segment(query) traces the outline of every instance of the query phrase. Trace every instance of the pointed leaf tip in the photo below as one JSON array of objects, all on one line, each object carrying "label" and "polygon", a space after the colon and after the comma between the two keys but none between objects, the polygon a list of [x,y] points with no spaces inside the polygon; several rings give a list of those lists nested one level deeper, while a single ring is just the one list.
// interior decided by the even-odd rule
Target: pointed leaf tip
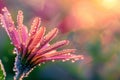
[{"label": "pointed leaf tip", "polygon": [[0,59],[0,80],[5,80],[6,72],[5,74],[4,68]]}]

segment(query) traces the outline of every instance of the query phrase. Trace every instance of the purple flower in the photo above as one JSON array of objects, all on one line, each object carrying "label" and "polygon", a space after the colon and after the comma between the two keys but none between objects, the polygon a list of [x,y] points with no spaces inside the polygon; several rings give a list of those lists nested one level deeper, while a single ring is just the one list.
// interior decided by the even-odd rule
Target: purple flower
[{"label": "purple flower", "polygon": [[75,52],[75,49],[67,49],[59,51],[57,51],[57,48],[61,47],[68,44],[70,42],[67,40],[63,40],[50,45],[49,42],[57,35],[58,31],[58,29],[56,28],[52,29],[48,34],[45,34],[46,28],[43,26],[42,26],[39,28],[41,20],[37,16],[33,21],[29,33],[27,28],[23,23],[23,13],[22,11],[18,11],[17,20],[17,27],[15,27],[14,22],[12,19],[11,15],[7,9],[6,7],[2,9],[3,13],[4,14],[0,14],[0,18],[2,25],[5,29],[14,46],[15,46],[15,50],[14,51],[16,52],[17,56],[16,55],[15,65],[14,69],[16,72],[15,80],[19,80],[21,77],[21,79],[29,74],[29,73],[33,68],[39,64],[49,61],[60,60],[64,60],[62,61],[68,60],[72,60],[73,62],[80,59],[83,59],[83,57],[82,55],[78,55],[70,54]]}]

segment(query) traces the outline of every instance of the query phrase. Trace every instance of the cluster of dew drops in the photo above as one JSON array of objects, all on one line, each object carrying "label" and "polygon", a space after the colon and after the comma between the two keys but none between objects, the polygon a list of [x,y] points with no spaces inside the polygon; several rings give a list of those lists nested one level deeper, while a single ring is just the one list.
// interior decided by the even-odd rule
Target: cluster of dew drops
[{"label": "cluster of dew drops", "polygon": [[[80,59],[83,60],[84,58],[81,54],[79,58],[78,57],[71,59],[67,58],[69,59],[63,59],[62,62],[70,61],[70,59],[72,63],[74,63]],[[41,64],[45,64],[45,62],[43,62],[37,65],[41,66]],[[55,62],[54,58],[52,61],[51,59],[51,62]],[[71,55],[72,56],[69,52],[68,54],[65,55]]]},{"label": "cluster of dew drops", "polygon": [[[77,61],[78,60],[80,59],[77,57],[72,59],[71,60],[72,64],[73,63]],[[13,53],[16,54],[17,53],[17,49],[15,48],[14,47]],[[69,61],[71,59],[67,58],[69,59],[63,59],[62,62]],[[0,21],[0,26],[1,24],[3,28],[4,27],[4,23],[3,25],[2,21]],[[83,60],[85,58],[82,56],[79,57]],[[8,13],[7,15],[10,17],[12,15]],[[39,64],[39,67],[42,63],[45,64],[45,62],[44,62],[43,62]],[[55,62],[54,58],[53,60],[50,61]],[[2,11],[5,11],[3,8]],[[70,55],[70,53],[66,54],[69,55]],[[13,20],[12,23],[14,23]],[[13,44],[12,41],[11,44]],[[31,35],[30,33],[29,36]],[[1,19],[1,15],[0,17]],[[34,22],[35,24],[35,21]],[[36,27],[35,26],[35,28],[36,28]],[[10,28],[9,29],[10,31]],[[15,27],[15,29],[16,29],[16,28]]]}]

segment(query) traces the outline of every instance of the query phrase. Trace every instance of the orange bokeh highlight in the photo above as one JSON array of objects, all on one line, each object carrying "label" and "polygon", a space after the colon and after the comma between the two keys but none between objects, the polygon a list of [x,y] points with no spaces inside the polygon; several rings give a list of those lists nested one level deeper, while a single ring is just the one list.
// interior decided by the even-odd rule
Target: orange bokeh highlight
[{"label": "orange bokeh highlight", "polygon": [[101,4],[104,8],[109,9],[115,9],[118,5],[119,1],[117,0],[101,0]]},{"label": "orange bokeh highlight", "polygon": [[118,4],[120,1],[116,0],[98,0],[86,1],[88,0],[82,1],[82,0],[78,2],[72,7],[71,14],[71,15],[75,17],[76,22],[79,24],[79,28],[82,29],[94,29],[92,28],[96,29],[97,27],[97,29],[107,24],[106,23],[106,21],[108,25],[109,21],[112,22],[110,21],[119,16],[120,16],[120,12],[119,10],[120,6],[118,6]]}]

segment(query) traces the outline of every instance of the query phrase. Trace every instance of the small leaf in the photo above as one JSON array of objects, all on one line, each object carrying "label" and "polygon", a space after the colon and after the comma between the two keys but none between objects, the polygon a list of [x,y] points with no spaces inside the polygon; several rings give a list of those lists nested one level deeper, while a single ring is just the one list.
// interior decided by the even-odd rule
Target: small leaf
[{"label": "small leaf", "polygon": [[0,61],[0,80],[5,80],[5,76],[6,76],[3,66],[1,60]]}]

